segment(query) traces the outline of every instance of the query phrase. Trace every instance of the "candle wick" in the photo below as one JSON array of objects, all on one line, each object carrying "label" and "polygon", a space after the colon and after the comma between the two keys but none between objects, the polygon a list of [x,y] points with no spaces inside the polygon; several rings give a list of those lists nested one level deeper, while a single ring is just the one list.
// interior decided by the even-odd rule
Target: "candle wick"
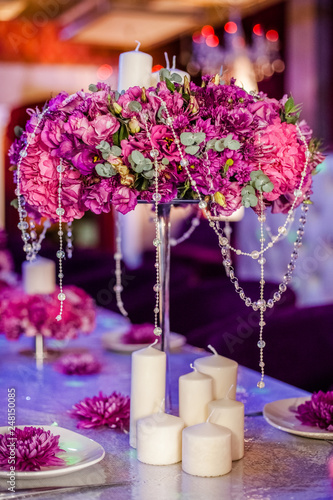
[{"label": "candle wick", "polygon": [[149,345],[149,347],[153,347],[158,343],[159,339],[156,339],[153,343]]},{"label": "candle wick", "polygon": [[194,370],[195,371],[197,371],[196,367],[191,363],[190,366],[190,368]]},{"label": "candle wick", "polygon": [[216,352],[215,348],[210,345],[206,346],[212,351],[214,355],[218,355],[217,350]]},{"label": "candle wick", "polygon": [[139,48],[141,44],[142,43],[136,40],[135,41],[137,44],[137,48],[136,46],[135,51],[139,51]]},{"label": "candle wick", "polygon": [[220,76],[222,76],[223,72],[223,65],[221,65],[220,72]]},{"label": "candle wick", "polygon": [[172,69],[174,70],[176,67],[176,57],[174,54],[173,59]]},{"label": "candle wick", "polygon": [[210,419],[215,411],[215,408],[213,408],[213,409],[209,415],[206,421],[206,423],[209,423],[210,421]]},{"label": "candle wick", "polygon": [[168,54],[167,52],[164,52],[164,54],[166,62],[166,67],[169,71],[170,69],[170,64]]}]

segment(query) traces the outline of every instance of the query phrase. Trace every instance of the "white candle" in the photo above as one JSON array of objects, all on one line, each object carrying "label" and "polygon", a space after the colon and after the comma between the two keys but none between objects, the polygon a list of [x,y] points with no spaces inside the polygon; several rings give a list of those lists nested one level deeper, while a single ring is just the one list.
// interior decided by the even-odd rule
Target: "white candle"
[{"label": "white candle", "polygon": [[218,355],[216,351],[211,346],[207,346],[212,350],[214,354],[210,356],[199,358],[194,361],[194,367],[200,372],[209,375],[213,378],[213,389],[214,399],[221,399],[227,396],[231,399],[235,399],[236,395],[237,377],[238,363],[223,356]]},{"label": "white candle", "polygon": [[130,446],[136,448],[136,423],[138,419],[145,417],[164,409],[166,377],[166,353],[156,349],[152,345],[146,348],[141,349],[132,353],[131,386],[130,415]]},{"label": "white candle", "polygon": [[150,87],[151,79],[152,63],[153,59],[151,55],[145,53],[138,50],[140,45],[139,41],[135,51],[125,52],[120,54],[119,61],[118,91],[120,92],[134,86],[146,87]]},{"label": "white candle", "polygon": [[224,427],[208,422],[188,427],[183,430],[182,443],[182,469],[189,474],[196,476],[211,477],[224,475],[231,471],[232,466],[231,451],[231,431]]},{"label": "white candle", "polygon": [[213,400],[213,380],[210,376],[200,373],[191,365],[194,371],[184,375],[179,378],[179,415],[184,421],[186,426],[198,424],[206,421],[208,416],[208,403]]},{"label": "white candle", "polygon": [[[173,64],[171,69],[170,66],[169,61],[167,53],[165,53],[166,63],[166,69],[168,69],[169,70],[171,75],[174,73],[180,76],[182,80],[181,82],[183,85],[185,76],[187,76],[188,80],[190,80],[190,75],[186,72],[182,70],[180,70],[175,67],[176,63],[176,58],[177,57],[173,56]],[[161,72],[157,71],[151,74],[151,85],[155,87],[160,80],[160,73]]]},{"label": "white candle", "polygon": [[213,401],[208,404],[208,411],[210,415],[209,419],[211,423],[214,423],[230,429],[231,433],[231,446],[232,460],[240,460],[244,455],[244,405],[243,403],[226,398],[214,401]]},{"label": "white candle", "polygon": [[22,266],[22,276],[23,286],[25,293],[30,295],[35,294],[50,294],[54,292],[56,284],[55,280],[56,268],[54,261],[42,257],[38,257],[33,261],[25,261]]},{"label": "white candle", "polygon": [[168,465],[180,462],[182,458],[182,431],[184,427],[184,421],[180,418],[163,412],[159,412],[137,421],[137,456],[138,460],[144,463],[154,465]]}]

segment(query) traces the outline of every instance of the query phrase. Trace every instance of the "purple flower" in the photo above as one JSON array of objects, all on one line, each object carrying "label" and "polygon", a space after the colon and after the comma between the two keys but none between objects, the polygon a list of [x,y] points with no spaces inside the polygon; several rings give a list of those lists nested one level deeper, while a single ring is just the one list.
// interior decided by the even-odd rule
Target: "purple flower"
[{"label": "purple flower", "polygon": [[117,187],[113,195],[112,199],[112,203],[116,210],[123,214],[125,214],[134,209],[137,204],[138,191],[129,188],[124,186],[120,187]]},{"label": "purple flower", "polygon": [[80,203],[80,208],[81,206],[83,211],[90,210],[94,213],[99,214],[103,212],[109,212],[111,205],[111,199],[113,187],[113,182],[111,178],[103,179],[99,182],[91,184],[92,185],[86,187],[83,193]]},{"label": "purple flower", "polygon": [[78,428],[86,428],[86,429],[103,426],[107,426],[113,429],[119,428],[123,431],[128,431],[129,427],[130,405],[130,400],[129,396],[124,396],[119,393],[115,392],[108,396],[105,396],[101,391],[99,395],[91,398],[86,398],[73,406],[73,410],[70,411],[70,416],[79,419]]},{"label": "purple flower", "polygon": [[14,466],[17,471],[37,471],[45,467],[62,466],[66,464],[65,460],[55,455],[64,451],[59,446],[59,435],[55,436],[50,431],[45,431],[41,428],[31,427],[24,427],[24,429],[15,428],[14,433],[0,435],[0,469],[10,470],[10,459],[15,452],[15,462]]},{"label": "purple flower", "polygon": [[297,413],[296,417],[303,425],[314,426],[333,432],[333,391],[329,391],[326,393],[320,391],[312,395],[310,400],[298,406],[296,411]]},{"label": "purple flower", "polygon": [[125,344],[140,344],[153,343],[157,338],[153,331],[154,329],[154,325],[150,323],[145,323],[143,324],[132,325],[131,329],[123,335],[122,340]]},{"label": "purple flower", "polygon": [[160,152],[160,158],[166,157],[169,161],[176,160],[180,160],[180,155],[176,144],[174,141],[174,137],[171,130],[167,126],[163,125],[154,125],[151,130],[151,142],[155,148]]},{"label": "purple flower", "polygon": [[90,353],[69,353],[69,354],[62,356],[55,366],[55,369],[61,373],[69,375],[85,375],[98,373],[101,369],[101,365],[99,361]]}]

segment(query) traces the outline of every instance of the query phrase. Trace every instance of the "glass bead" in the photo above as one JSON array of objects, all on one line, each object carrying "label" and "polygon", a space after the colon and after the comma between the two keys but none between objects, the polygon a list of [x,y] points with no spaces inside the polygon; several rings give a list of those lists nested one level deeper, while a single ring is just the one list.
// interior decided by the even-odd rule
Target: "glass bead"
[{"label": "glass bead", "polygon": [[257,387],[261,389],[265,387],[265,383],[261,380],[257,383]]},{"label": "glass bead", "polygon": [[161,240],[160,240],[157,238],[156,237],[153,241],[153,245],[156,247],[157,247],[161,244]]},{"label": "glass bead", "polygon": [[116,252],[114,255],[114,259],[117,260],[121,260],[122,258],[122,254],[120,252]]},{"label": "glass bead", "polygon": [[260,265],[264,265],[266,263],[266,259],[263,257],[261,257],[258,261],[258,262]]},{"label": "glass bead", "polygon": [[229,275],[230,279],[233,279],[235,276],[234,271],[230,270],[230,274]]},{"label": "glass bead", "polygon": [[272,299],[268,299],[267,304],[268,307],[271,308],[274,306],[274,301]]},{"label": "glass bead", "polygon": [[264,348],[266,344],[265,341],[261,340],[260,339],[257,343],[257,345],[260,349]]},{"label": "glass bead", "polygon": [[122,292],[123,290],[123,286],[121,285],[115,285],[113,288],[114,291],[117,292]]},{"label": "glass bead", "polygon": [[221,254],[224,256],[228,255],[228,250],[226,248],[222,248],[221,250]]},{"label": "glass bead", "polygon": [[159,151],[156,149],[152,149],[149,153],[152,158],[157,158],[159,155]]},{"label": "glass bead", "polygon": [[284,275],[283,280],[285,283],[289,283],[291,279],[291,275],[288,273]]},{"label": "glass bead", "polygon": [[67,249],[72,249],[73,247],[72,241],[70,240],[68,240],[67,245]]},{"label": "glass bead", "polygon": [[235,280],[233,283],[236,290],[240,289],[239,288],[239,284],[238,280]]},{"label": "glass bead", "polygon": [[166,120],[166,124],[170,126],[173,124],[173,119],[170,117],[169,116]]},{"label": "glass bead", "polygon": [[286,229],[284,226],[280,226],[278,229],[278,233],[281,234],[285,234],[287,230]]},{"label": "glass bead", "polygon": [[63,234],[64,234],[62,230],[59,230],[58,233],[59,236],[63,236]]},{"label": "glass bead", "polygon": [[236,250],[236,255],[241,255],[242,251],[239,249]]},{"label": "glass bead", "polygon": [[23,249],[25,252],[30,252],[32,249],[32,245],[30,244],[26,244],[28,243],[24,244]]},{"label": "glass bead", "polygon": [[64,278],[64,274],[60,272],[59,274],[58,272],[58,278],[60,278],[60,279]]},{"label": "glass bead", "polygon": [[243,298],[243,301],[246,297],[245,293],[243,292],[245,291],[240,291],[239,295],[242,300]]},{"label": "glass bead", "polygon": [[281,294],[279,292],[275,292],[273,295],[273,297],[275,301],[279,301],[281,298]]},{"label": "glass bead", "polygon": [[30,235],[32,239],[36,239],[37,237],[37,235],[36,230],[35,232],[34,230],[30,232]]},{"label": "glass bead", "polygon": [[296,197],[300,197],[302,195],[302,191],[300,189],[296,189],[295,191],[294,189],[294,196]]},{"label": "glass bead", "polygon": [[21,236],[22,240],[26,242],[27,241],[29,240],[29,235],[27,233],[23,233]]},{"label": "glass bead", "polygon": [[154,313],[157,314],[159,313],[160,309],[157,307],[154,308]]},{"label": "glass bead", "polygon": [[260,285],[265,285],[265,280],[263,279],[262,278],[259,282]]},{"label": "glass bead", "polygon": [[214,227],[215,225],[216,224],[212,221],[210,221],[209,224],[210,227]]},{"label": "glass bead", "polygon": [[159,327],[155,327],[153,331],[154,334],[158,336],[161,336],[162,332],[162,329]]},{"label": "glass bead", "polygon": [[56,320],[59,321],[63,318],[62,317],[60,314],[56,316]]},{"label": "glass bead", "polygon": [[160,193],[154,193],[152,197],[154,201],[160,201],[162,197]]},{"label": "glass bead", "polygon": [[64,209],[59,207],[59,208],[56,209],[56,214],[59,216],[61,216],[65,214],[65,210]]},{"label": "glass bead", "polygon": [[260,253],[256,250],[255,250],[251,252],[251,255],[252,259],[258,259],[260,255]]},{"label": "glass bead", "polygon": [[57,172],[60,173],[64,172],[65,168],[64,165],[60,164],[57,166]]},{"label": "glass bead", "polygon": [[262,327],[264,327],[266,324],[266,322],[262,320],[259,322],[259,326]]},{"label": "glass bead", "polygon": [[186,158],[182,158],[180,161],[180,165],[183,167],[189,166],[188,165],[189,163],[187,159]]},{"label": "glass bead", "polygon": [[66,295],[62,292],[58,294],[58,300],[60,301],[64,301],[66,297]]},{"label": "glass bead", "polygon": [[21,221],[23,222],[19,222],[17,226],[20,230],[28,229],[29,225],[26,221]]},{"label": "glass bead", "polygon": [[245,300],[245,305],[249,307],[250,306],[251,306],[252,301],[251,300],[248,296]]},{"label": "glass bead", "polygon": [[197,184],[195,180],[191,180],[191,184],[194,188]]},{"label": "glass bead", "polygon": [[196,227],[200,225],[200,221],[199,220],[195,218],[195,219],[192,220],[191,225]]},{"label": "glass bead", "polygon": [[62,193],[62,189],[60,186],[57,190],[60,195]]},{"label": "glass bead", "polygon": [[25,150],[21,150],[23,151],[20,151],[19,155],[23,158],[27,156],[27,151]]},{"label": "glass bead", "polygon": [[224,261],[224,264],[226,267],[230,267],[232,264],[231,260],[228,258],[227,257]]},{"label": "glass bead", "polygon": [[224,246],[228,245],[229,241],[228,238],[224,237],[220,237],[219,240],[220,244],[223,246]]},{"label": "glass bead", "polygon": [[295,269],[295,265],[291,262],[290,262],[287,267],[288,269],[292,271],[293,270]]},{"label": "glass bead", "polygon": [[259,310],[258,309],[258,307],[256,303],[252,303],[252,309],[255,311]]},{"label": "glass bead", "polygon": [[27,217],[27,211],[25,210],[21,210],[20,212],[22,217],[24,218]]},{"label": "glass bead", "polygon": [[263,368],[264,366],[265,368],[265,364],[262,360],[260,363],[259,361],[259,367]]},{"label": "glass bead", "polygon": [[207,205],[206,201],[202,200],[199,202],[199,207],[200,209],[204,209],[208,206]]},{"label": "glass bead", "polygon": [[304,230],[302,229],[298,229],[297,231],[297,235],[302,236],[304,235]]},{"label": "glass bead", "polygon": [[309,209],[308,205],[302,204],[301,209],[302,211],[306,213],[306,211],[307,213]]},{"label": "glass bead", "polygon": [[258,216],[258,221],[261,222],[265,222],[266,220],[266,216],[263,214],[262,214]]},{"label": "glass bead", "polygon": [[153,287],[154,292],[159,292],[161,289],[161,285],[157,284],[156,283]]},{"label": "glass bead", "polygon": [[64,258],[65,256],[65,252],[61,250],[58,250],[56,253],[57,258],[60,259]]},{"label": "glass bead", "polygon": [[266,301],[263,299],[259,299],[257,302],[257,304],[258,308],[262,308],[266,306]]},{"label": "glass bead", "polygon": [[282,282],[279,286],[280,293],[281,292],[285,292],[287,290],[287,286],[283,283]]}]

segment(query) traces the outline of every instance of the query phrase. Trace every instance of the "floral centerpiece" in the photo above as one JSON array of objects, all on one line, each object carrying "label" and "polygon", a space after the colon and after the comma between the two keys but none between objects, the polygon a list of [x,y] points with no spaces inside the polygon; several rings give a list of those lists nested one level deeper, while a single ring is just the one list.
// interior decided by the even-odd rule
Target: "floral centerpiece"
[{"label": "floral centerpiece", "polygon": [[[203,77],[201,87],[165,70],[161,70],[158,87],[133,87],[119,94],[102,83],[91,85],[88,92],[80,91],[72,95],[61,93],[49,101],[43,110],[33,113],[24,130],[17,130],[19,136],[10,149],[10,158],[16,170],[19,222],[27,258],[33,259],[40,246],[28,232],[27,214],[35,218],[46,217],[59,223],[59,280],[60,321],[66,296],[62,289],[63,225],[81,217],[88,210],[98,214],[114,209],[124,214],[134,209],[139,201],[152,202],[157,213],[159,204],[176,200],[197,200],[218,240],[224,264],[237,293],[247,306],[259,311],[259,339],[261,378],[257,386],[264,387],[263,337],[264,311],[280,300],[291,278],[302,240],[311,191],[312,176],[323,157],[308,125],[299,119],[300,109],[289,96],[278,101],[263,94],[248,93],[231,81],[226,85],[219,75]],[[288,224],[294,219],[294,211],[301,203],[303,212],[287,271],[273,297],[264,298],[264,254],[286,233]],[[220,226],[219,217],[230,215],[243,205],[256,211],[260,225],[260,248],[248,253],[232,247],[227,235]],[[260,295],[256,301],[247,296],[236,278],[230,257],[231,252],[258,260],[260,267]],[[153,242],[156,248],[156,269],[154,334],[160,336],[162,332],[157,319],[160,309],[161,276],[158,247],[162,245],[156,216],[156,236]],[[286,220],[269,242],[265,244],[264,225],[267,207],[275,213],[286,213]],[[118,279],[115,289],[120,310],[122,306],[119,294],[122,287]]]}]

